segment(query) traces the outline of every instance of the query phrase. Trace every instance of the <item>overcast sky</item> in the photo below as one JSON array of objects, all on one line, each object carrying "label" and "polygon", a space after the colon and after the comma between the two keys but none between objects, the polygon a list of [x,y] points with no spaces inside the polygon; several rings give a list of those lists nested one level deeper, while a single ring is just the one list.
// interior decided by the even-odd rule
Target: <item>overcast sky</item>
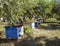
[{"label": "overcast sky", "polygon": [[53,0],[56,1],[58,4],[60,1],[60,0]]}]

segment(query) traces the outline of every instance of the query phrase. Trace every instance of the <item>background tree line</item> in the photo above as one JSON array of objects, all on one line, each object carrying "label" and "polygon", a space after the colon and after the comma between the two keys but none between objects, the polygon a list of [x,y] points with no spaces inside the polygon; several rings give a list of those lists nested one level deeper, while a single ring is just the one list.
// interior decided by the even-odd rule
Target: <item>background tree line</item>
[{"label": "background tree line", "polygon": [[58,21],[60,17],[60,4],[59,0],[0,0],[0,17],[5,17],[8,21],[9,22],[16,23],[21,20],[23,21],[27,21],[25,20],[27,19],[31,20],[36,17],[38,18],[42,18],[47,19],[51,17],[53,17],[57,19]]}]

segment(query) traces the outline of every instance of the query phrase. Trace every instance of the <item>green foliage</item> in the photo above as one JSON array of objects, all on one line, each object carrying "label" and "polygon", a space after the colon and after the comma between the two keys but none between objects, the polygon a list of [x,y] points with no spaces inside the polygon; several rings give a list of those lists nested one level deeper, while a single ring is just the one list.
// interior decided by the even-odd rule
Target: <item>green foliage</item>
[{"label": "green foliage", "polygon": [[33,32],[30,26],[26,25],[24,28],[25,32],[25,34],[30,35],[33,33]]},{"label": "green foliage", "polygon": [[[0,8],[2,11],[0,13],[3,13],[1,15],[5,17],[8,21],[9,23],[11,23],[9,22],[14,23],[13,19],[14,20],[17,21],[17,17],[18,18],[25,16],[25,14],[27,11],[27,9],[30,13],[31,14],[33,15],[33,11],[32,8],[36,6],[38,2],[37,0],[3,0],[5,1],[1,0],[0,3],[1,1],[1,5],[0,6],[3,6],[1,7],[3,8],[0,7]],[[36,5],[35,6],[35,4],[36,4]],[[23,18],[22,17],[22,19],[23,19]]]},{"label": "green foliage", "polygon": [[51,17],[55,17],[53,18],[57,19],[57,21],[60,20],[59,17],[60,19],[60,0],[55,0],[55,4],[52,10],[52,12],[53,16]]},{"label": "green foliage", "polygon": [[1,9],[0,14],[1,16],[0,17],[5,17],[8,21],[10,23],[17,23],[15,22],[20,20],[18,20],[20,17],[23,22],[25,20],[23,18],[25,17],[26,20],[26,17],[30,17],[28,18],[31,19],[35,16],[38,15],[36,16],[41,16],[43,18],[47,18],[49,16],[46,14],[51,14],[53,12],[51,12],[54,7],[55,3],[55,1],[53,0],[0,0],[0,11]]}]

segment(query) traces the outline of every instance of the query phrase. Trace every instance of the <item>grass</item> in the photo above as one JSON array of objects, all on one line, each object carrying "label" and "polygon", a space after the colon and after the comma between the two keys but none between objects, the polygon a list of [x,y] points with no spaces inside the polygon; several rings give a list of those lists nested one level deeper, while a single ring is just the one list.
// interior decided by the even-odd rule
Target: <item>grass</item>
[{"label": "grass", "polygon": [[1,22],[0,20],[0,37],[4,37],[2,36],[5,35],[5,30],[4,25],[5,27],[5,22]]},{"label": "grass", "polygon": [[55,18],[51,18],[44,20],[47,22],[55,22],[59,23],[60,21],[60,20],[58,20]]},{"label": "grass", "polygon": [[0,30],[4,30],[4,29],[3,25],[0,25]]},{"label": "grass", "polygon": [[1,26],[0,24],[0,36],[2,39],[5,34],[5,29],[2,24]]},{"label": "grass", "polygon": [[[4,43],[4,40],[2,40],[3,42],[2,43],[0,43],[1,46],[6,46],[6,43],[10,46],[11,45],[11,46],[20,46],[21,43],[21,46],[30,46],[31,45],[31,46],[60,46],[58,44],[60,44],[60,42],[59,42],[60,40],[54,38],[54,37],[57,37],[60,38],[60,30],[57,29],[57,30],[54,29],[54,30],[47,30],[47,32],[49,31],[50,34],[51,34],[51,36],[53,36],[53,40],[50,39],[50,37],[49,37],[49,39],[46,38],[45,37],[39,36],[38,38],[37,35],[35,34],[36,35],[36,38],[32,39],[32,37],[31,38],[26,38],[26,39],[24,39],[23,41],[20,42],[20,41],[19,42],[7,42],[7,40],[5,40],[6,43]],[[3,25],[0,25],[0,29],[2,29],[3,30],[4,29],[4,26]],[[48,27],[48,24],[41,24],[42,26]],[[47,36],[50,36],[47,33],[44,34],[44,33],[42,34],[44,35],[47,34]],[[45,28],[44,30],[42,29],[43,32],[46,32]],[[41,33],[41,28],[39,33]],[[33,45],[31,43],[33,43]],[[39,35],[38,33],[36,32]],[[33,36],[33,37],[35,37]],[[12,45],[12,44],[14,44]],[[41,27],[42,28],[42,27]],[[55,40],[54,39],[55,39]],[[56,44],[57,44],[57,45]]]},{"label": "grass", "polygon": [[4,28],[7,24],[7,22],[1,22],[0,20],[0,30],[4,30]]},{"label": "grass", "polygon": [[[56,37],[60,38],[60,29],[59,28],[60,26],[58,27],[55,28],[57,29],[53,28],[54,26],[49,27],[48,24],[41,24],[44,28],[44,30],[49,31],[49,33],[50,33],[52,37]],[[41,26],[42,30],[43,30],[43,28]],[[47,28],[48,30],[46,30]],[[50,29],[48,29],[48,28],[49,28]]]},{"label": "grass", "polygon": [[60,38],[60,30],[54,30],[50,31],[50,32],[53,37],[57,37]]}]

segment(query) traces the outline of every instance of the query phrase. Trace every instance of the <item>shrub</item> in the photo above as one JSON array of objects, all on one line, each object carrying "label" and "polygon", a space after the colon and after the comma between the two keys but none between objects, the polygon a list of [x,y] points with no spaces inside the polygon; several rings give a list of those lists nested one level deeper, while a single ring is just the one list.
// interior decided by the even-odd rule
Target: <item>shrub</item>
[{"label": "shrub", "polygon": [[33,33],[33,32],[30,26],[26,25],[24,28],[25,34],[30,35]]}]

